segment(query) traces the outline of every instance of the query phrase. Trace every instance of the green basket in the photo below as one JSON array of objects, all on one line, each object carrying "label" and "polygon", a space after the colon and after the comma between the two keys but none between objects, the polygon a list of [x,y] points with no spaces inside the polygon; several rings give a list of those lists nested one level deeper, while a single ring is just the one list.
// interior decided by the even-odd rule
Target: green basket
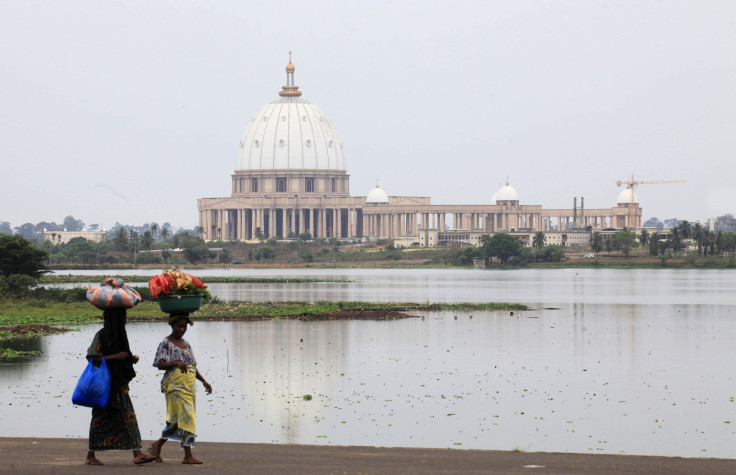
[{"label": "green basket", "polygon": [[203,296],[198,294],[187,294],[183,295],[174,295],[158,296],[158,302],[161,310],[166,313],[175,314],[187,314],[196,311],[201,307]]}]

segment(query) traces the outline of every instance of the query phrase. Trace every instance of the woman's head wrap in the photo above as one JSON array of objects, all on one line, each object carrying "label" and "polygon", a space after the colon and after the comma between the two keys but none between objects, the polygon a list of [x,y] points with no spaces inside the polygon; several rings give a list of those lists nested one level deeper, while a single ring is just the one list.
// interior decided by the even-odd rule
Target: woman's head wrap
[{"label": "woman's head wrap", "polygon": [[171,314],[168,320],[168,324],[173,327],[173,324],[179,320],[183,319],[187,321],[190,326],[193,326],[194,324],[192,320],[189,316],[188,314]]}]

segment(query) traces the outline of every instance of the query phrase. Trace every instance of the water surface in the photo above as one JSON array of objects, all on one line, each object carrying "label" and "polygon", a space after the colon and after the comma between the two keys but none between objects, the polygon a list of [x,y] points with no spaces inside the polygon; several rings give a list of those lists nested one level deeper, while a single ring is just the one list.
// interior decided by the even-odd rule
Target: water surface
[{"label": "water surface", "polygon": [[[533,310],[522,312],[415,312],[418,318],[386,322],[364,321],[306,322],[279,320],[263,322],[199,322],[185,336],[195,349],[201,369],[215,388],[211,397],[199,391],[198,428],[200,440],[215,441],[425,447],[661,455],[733,458],[736,390],[730,363],[736,356],[736,307],[733,295],[736,279],[735,271],[605,270],[321,270],[195,271],[195,275],[236,275],[346,279],[345,283],[293,284],[212,284],[213,293],[228,299],[261,300],[323,300],[469,302],[507,301],[527,303]],[[38,339],[42,356],[0,366],[0,436],[87,437],[90,410],[70,405],[74,382],[84,367],[83,354],[98,326],[94,325],[66,334]],[[162,323],[129,324],[130,345],[142,357],[131,391],[144,438],[157,438],[163,422],[165,403],[158,386],[160,372],[150,366],[157,344],[170,330]]]}]

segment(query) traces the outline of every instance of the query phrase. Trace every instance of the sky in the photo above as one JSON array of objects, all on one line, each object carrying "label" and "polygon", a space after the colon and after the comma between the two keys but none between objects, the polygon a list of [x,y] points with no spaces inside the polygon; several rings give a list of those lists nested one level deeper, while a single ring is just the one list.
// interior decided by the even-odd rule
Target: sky
[{"label": "sky", "polygon": [[0,218],[14,226],[43,221],[62,223],[66,215],[109,228],[116,223],[136,225],[152,222],[190,228],[198,225],[197,198],[229,196],[240,136],[253,115],[282,90],[290,51],[302,97],[316,104],[330,117],[343,142],[352,196],[364,196],[378,183],[389,195],[430,196],[435,204],[485,204],[506,179],[519,192],[521,204],[572,209],[574,197],[584,197],[586,209],[615,207],[619,180],[656,181],[685,179],[686,183],[638,185],[637,193],[646,218],[701,220],[736,211],[736,2],[730,1],[398,1],[116,1],[4,1],[0,21]]}]

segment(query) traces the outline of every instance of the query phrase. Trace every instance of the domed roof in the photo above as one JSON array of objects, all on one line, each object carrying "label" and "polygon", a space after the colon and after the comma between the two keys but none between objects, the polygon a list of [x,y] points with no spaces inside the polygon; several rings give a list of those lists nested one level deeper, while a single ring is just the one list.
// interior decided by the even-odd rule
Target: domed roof
[{"label": "domed roof", "polygon": [[316,105],[300,97],[301,93],[293,83],[293,66],[290,61],[291,70],[287,70],[287,84],[280,93],[282,97],[263,106],[256,114],[246,128],[240,140],[240,146],[235,164],[235,170],[274,169],[301,169],[346,170],[342,143],[328,116]]},{"label": "domed roof", "polygon": [[497,195],[498,195],[498,191],[492,195],[490,204],[492,205],[496,205]]},{"label": "domed roof", "polygon": [[626,188],[619,193],[617,200],[617,204],[625,204],[638,203],[638,200],[635,191],[631,188]]},{"label": "domed roof", "polygon": [[368,194],[366,198],[366,203],[388,203],[389,201],[388,197],[385,191],[377,184],[376,187],[371,190]]},{"label": "domed roof", "polygon": [[499,201],[519,201],[519,196],[517,192],[514,187],[507,182],[506,185],[502,186],[492,197],[492,203],[495,204]]}]

